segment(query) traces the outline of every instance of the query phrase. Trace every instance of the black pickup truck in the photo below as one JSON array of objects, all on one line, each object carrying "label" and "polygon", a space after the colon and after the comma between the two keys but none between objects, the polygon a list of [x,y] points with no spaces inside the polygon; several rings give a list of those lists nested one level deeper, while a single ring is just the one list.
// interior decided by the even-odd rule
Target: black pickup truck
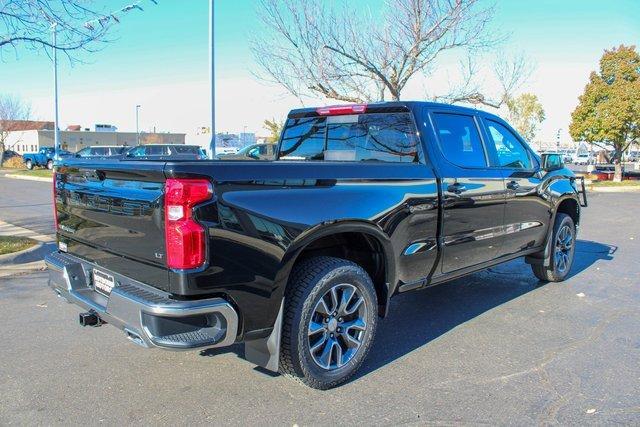
[{"label": "black pickup truck", "polygon": [[373,104],[299,109],[290,112],[273,160],[140,161],[133,159],[101,160],[65,158],[54,169],[54,195],[58,250],[47,257],[51,286],[59,296],[84,308],[79,321],[87,327],[108,323],[121,329],[131,341],[142,346],[178,350],[224,346],[243,341],[247,360],[271,370],[282,372],[316,388],[327,389],[345,381],[358,369],[371,347],[378,320],[386,315],[392,295],[424,288],[523,256],[541,281],[562,281],[571,272],[581,205],[587,204],[575,178],[558,155],[538,157],[515,131],[499,117],[474,109],[424,102],[389,102]]}]

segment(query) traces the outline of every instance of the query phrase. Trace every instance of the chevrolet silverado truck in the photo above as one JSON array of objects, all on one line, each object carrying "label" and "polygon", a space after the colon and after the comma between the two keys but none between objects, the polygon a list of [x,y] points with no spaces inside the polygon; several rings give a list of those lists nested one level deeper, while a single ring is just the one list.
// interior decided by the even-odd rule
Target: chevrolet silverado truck
[{"label": "chevrolet silverado truck", "polygon": [[141,161],[134,159],[100,160],[65,158],[56,165],[53,186],[58,250],[47,256],[51,286],[58,295],[84,309],[78,318],[83,326],[113,325],[139,346],[175,350],[198,349],[244,343],[244,358],[269,370],[278,371],[315,388],[326,389],[346,381],[362,363],[372,345],[378,322],[388,313],[391,296],[440,284],[522,256],[540,281],[562,281],[569,275],[573,261],[581,206],[587,203],[583,187],[557,154],[539,157],[502,118],[474,109],[424,102],[390,102],[292,110],[289,115],[273,158],[266,160]]}]

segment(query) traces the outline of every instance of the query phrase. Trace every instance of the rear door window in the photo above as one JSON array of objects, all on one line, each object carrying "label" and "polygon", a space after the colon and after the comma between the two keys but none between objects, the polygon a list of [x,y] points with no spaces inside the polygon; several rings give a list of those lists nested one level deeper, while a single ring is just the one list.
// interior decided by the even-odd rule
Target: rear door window
[{"label": "rear door window", "polygon": [[433,115],[438,135],[438,144],[441,151],[445,158],[451,163],[464,168],[482,168],[487,166],[487,161],[485,152],[475,120],[473,116],[467,115],[444,113],[435,113]]},{"label": "rear door window", "polygon": [[420,161],[419,148],[419,141],[411,113],[377,113],[293,119],[287,121],[280,148],[279,159],[340,161],[391,162],[411,163]]}]

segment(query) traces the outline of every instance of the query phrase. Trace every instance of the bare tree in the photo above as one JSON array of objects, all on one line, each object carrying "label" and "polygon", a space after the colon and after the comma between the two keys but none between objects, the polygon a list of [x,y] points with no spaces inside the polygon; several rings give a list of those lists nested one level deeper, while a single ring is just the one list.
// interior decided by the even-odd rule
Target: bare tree
[{"label": "bare tree", "polygon": [[[93,8],[91,0],[1,0],[0,5],[0,54],[11,48],[16,52],[21,47],[37,50],[44,50],[48,53],[47,48],[55,48],[66,53],[71,58],[72,52],[81,50],[92,51],[98,49],[101,43],[105,42],[108,30],[114,24],[120,22],[120,14],[137,9],[142,11],[139,0],[116,10],[112,10]],[[56,28],[57,40],[54,47],[51,37],[53,24]],[[158,0],[149,0],[156,4]]]},{"label": "bare tree", "polygon": [[[461,81],[450,85],[447,95],[434,95],[434,99],[442,102],[479,104],[498,109],[505,105],[514,97],[514,93],[528,80],[534,69],[533,64],[522,54],[507,57],[503,54],[497,54],[492,69],[485,73],[481,71],[473,57],[468,57],[466,61],[461,64],[460,69]],[[486,79],[488,75],[493,78],[496,88],[492,90],[486,81],[478,81],[479,75]]]},{"label": "bare tree", "polygon": [[16,125],[13,121],[30,119],[31,111],[30,105],[26,103],[16,96],[6,95],[0,95],[0,166],[4,159],[4,154],[7,148],[5,144],[10,133],[12,131],[16,130]]},{"label": "bare tree", "polygon": [[369,14],[357,13],[346,6],[340,10],[333,9],[329,2],[310,0],[262,0],[260,10],[262,23],[270,30],[254,40],[251,47],[256,60],[263,72],[263,78],[279,84],[296,97],[319,95],[348,102],[365,102],[388,99],[398,100],[410,79],[418,74],[428,74],[436,59],[447,51],[464,48],[468,52],[476,52],[491,46],[499,41],[499,37],[489,31],[488,25],[493,15],[493,7],[481,7],[478,0],[387,0],[382,16],[375,19]]}]

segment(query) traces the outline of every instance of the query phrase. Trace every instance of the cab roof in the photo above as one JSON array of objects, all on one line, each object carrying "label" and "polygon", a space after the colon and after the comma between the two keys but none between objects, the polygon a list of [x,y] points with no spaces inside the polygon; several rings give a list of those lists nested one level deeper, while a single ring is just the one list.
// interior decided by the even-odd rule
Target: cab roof
[{"label": "cab roof", "polygon": [[406,112],[414,110],[417,108],[429,108],[470,113],[476,113],[481,112],[489,116],[498,117],[485,111],[473,108],[450,104],[424,101],[386,101],[380,102],[357,104],[343,104],[321,107],[311,107],[295,109],[291,110],[288,115],[289,118],[310,117],[328,115],[351,114],[360,114],[366,112]]}]

